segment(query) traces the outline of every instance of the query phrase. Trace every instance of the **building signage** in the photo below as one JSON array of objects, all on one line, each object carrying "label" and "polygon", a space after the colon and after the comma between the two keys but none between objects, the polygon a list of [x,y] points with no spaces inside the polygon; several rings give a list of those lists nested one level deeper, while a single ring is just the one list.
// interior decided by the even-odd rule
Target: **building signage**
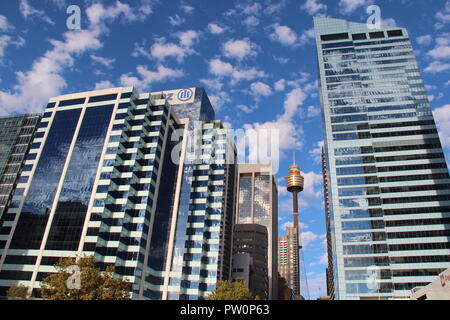
[{"label": "building signage", "polygon": [[184,89],[179,89],[175,90],[165,91],[163,93],[164,98],[168,101],[169,104],[174,105],[186,103],[192,103],[194,102],[195,92],[195,88],[188,88]]},{"label": "building signage", "polygon": [[443,273],[439,276],[440,280],[441,286],[444,287],[447,285],[447,282],[450,282],[450,274],[447,274]]}]

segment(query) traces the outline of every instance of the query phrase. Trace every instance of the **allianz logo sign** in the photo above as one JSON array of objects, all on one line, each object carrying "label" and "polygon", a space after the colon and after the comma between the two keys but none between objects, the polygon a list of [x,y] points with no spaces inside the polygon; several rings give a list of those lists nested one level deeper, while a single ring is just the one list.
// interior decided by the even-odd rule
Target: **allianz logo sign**
[{"label": "allianz logo sign", "polygon": [[192,98],[193,94],[193,91],[190,89],[183,89],[179,91],[177,96],[180,101],[186,101]]}]

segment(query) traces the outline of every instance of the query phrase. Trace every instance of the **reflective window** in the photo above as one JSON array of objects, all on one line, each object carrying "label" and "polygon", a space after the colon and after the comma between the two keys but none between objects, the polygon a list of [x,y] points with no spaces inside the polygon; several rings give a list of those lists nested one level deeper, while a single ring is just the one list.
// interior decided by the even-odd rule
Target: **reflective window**
[{"label": "reflective window", "polygon": [[11,248],[16,249],[39,249],[50,211],[66,158],[80,114],[81,109],[74,109],[56,112],[51,128],[44,146],[31,183],[11,244]]},{"label": "reflective window", "polygon": [[46,246],[46,250],[75,250],[77,249],[87,210],[89,200],[91,195],[97,169],[113,109],[111,105],[98,107],[87,108],[79,132],[72,155],[58,202]]}]

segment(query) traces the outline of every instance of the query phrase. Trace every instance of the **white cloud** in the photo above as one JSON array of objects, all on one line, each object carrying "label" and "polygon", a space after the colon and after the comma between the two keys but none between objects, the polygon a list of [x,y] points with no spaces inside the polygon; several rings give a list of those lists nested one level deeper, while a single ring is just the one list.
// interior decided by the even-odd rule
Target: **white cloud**
[{"label": "white cloud", "polygon": [[259,19],[254,16],[249,16],[243,20],[242,23],[248,27],[254,27],[258,25],[259,25],[260,22]]},{"label": "white cloud", "polygon": [[315,106],[309,106],[307,109],[307,116],[308,118],[312,118],[317,116],[320,115],[321,110],[319,110],[321,109]]},{"label": "white cloud", "polygon": [[152,57],[160,61],[164,61],[166,58],[171,57],[175,58],[180,64],[187,56],[195,53],[195,51],[189,47],[180,46],[174,43],[168,43],[164,42],[164,39],[159,39],[150,49],[150,53]]},{"label": "white cloud", "polygon": [[8,31],[14,28],[9,24],[8,20],[4,15],[0,15],[0,31],[4,31],[2,32]]},{"label": "white cloud", "polygon": [[327,5],[321,3],[317,0],[306,0],[305,4],[301,7],[304,10],[311,16],[319,14],[319,13],[327,10]]},{"label": "white cloud", "polygon": [[247,38],[243,39],[236,40],[232,39],[226,42],[222,46],[222,52],[226,57],[230,58],[234,58],[240,61],[247,57],[256,56],[257,54],[256,49],[258,47]]},{"label": "white cloud", "polygon": [[286,81],[285,79],[281,79],[279,80],[274,83],[274,87],[276,91],[284,91],[286,86]]},{"label": "white cloud", "polygon": [[194,12],[195,8],[191,6],[184,4],[179,6],[181,7],[180,8],[187,14],[192,14]]},{"label": "white cloud", "polygon": [[279,1],[279,0],[274,3],[269,5],[264,8],[264,13],[268,15],[272,15],[275,14],[280,13],[282,9],[286,6],[287,2],[288,1],[284,0]]},{"label": "white cloud", "polygon": [[75,32],[67,32],[63,35],[64,41],[50,40],[53,48],[45,52],[44,56],[34,61],[30,70],[26,72],[16,72],[17,84],[14,88],[14,92],[10,92],[0,91],[0,113],[19,112],[40,112],[44,103],[51,97],[58,95],[67,85],[66,81],[61,75],[65,68],[73,66],[75,62],[75,56],[82,54],[86,51],[99,49],[102,45],[98,38],[100,34],[99,29],[95,28],[94,29],[82,30]]},{"label": "white cloud", "polygon": [[104,22],[113,20],[122,15],[125,17],[124,21],[130,21],[135,18],[140,17],[142,20],[144,14],[150,12],[149,10],[139,11],[139,15],[135,15],[136,8],[127,12],[128,5],[124,5],[117,1],[115,5],[105,7],[99,3],[94,4],[85,10],[89,20],[89,24],[87,28],[82,30],[66,32],[62,35],[63,40],[50,40],[51,48],[44,53],[44,55],[36,59],[29,70],[16,72],[16,78],[17,82],[12,91],[0,91],[0,114],[19,113],[37,113],[42,111],[44,105],[50,97],[59,95],[63,89],[67,88],[67,83],[62,74],[66,69],[74,66],[77,57],[89,51],[97,50],[103,46],[100,37],[109,31]]},{"label": "white cloud", "polygon": [[209,61],[209,72],[217,76],[224,76],[228,75],[232,73],[234,69],[232,65],[219,59],[213,59]]},{"label": "white cloud", "polygon": [[445,86],[450,86],[450,80],[448,80],[445,84]]},{"label": "white cloud", "polygon": [[177,69],[173,69],[166,67],[162,65],[158,65],[156,71],[152,71],[141,65],[138,65],[136,69],[139,77],[133,76],[129,73],[127,74],[123,74],[120,78],[120,83],[124,86],[135,86],[142,89],[149,89],[151,85],[156,82],[161,82],[173,80],[184,76],[184,72]]},{"label": "white cloud", "polygon": [[428,34],[426,35],[420,36],[416,38],[416,40],[419,45],[424,45],[426,46],[431,44],[433,37],[432,39],[432,35]]},{"label": "white cloud", "polygon": [[180,43],[181,45],[185,47],[190,47],[197,43],[199,39],[199,35],[200,36],[198,32],[193,30],[186,30],[188,31],[181,32],[177,34],[178,39],[179,37]]},{"label": "white cloud", "polygon": [[91,59],[95,62],[104,66],[108,68],[112,67],[115,62],[115,60],[114,58],[108,59],[108,58],[95,55],[91,54],[93,55],[90,55]]},{"label": "white cloud", "polygon": [[250,85],[250,91],[252,95],[256,97],[265,96],[269,96],[272,94],[272,90],[270,86],[262,82],[258,81],[259,82],[255,82]]},{"label": "white cloud", "polygon": [[287,64],[289,61],[289,59],[284,57],[276,57],[275,55],[274,60],[282,64]]},{"label": "white cloud", "polygon": [[292,46],[296,45],[298,38],[297,34],[290,28],[287,26],[283,26],[276,24],[273,27],[274,31],[270,36],[271,39],[280,43],[284,45],[291,46]]},{"label": "white cloud", "polygon": [[115,87],[113,83],[108,80],[102,80],[104,81],[97,82],[95,85],[94,91],[95,90],[106,89]]},{"label": "white cloud", "polygon": [[109,6],[105,6],[100,3],[96,3],[90,6],[86,11],[89,20],[92,25],[96,25],[100,24],[105,21],[111,21],[116,19],[120,16],[123,17],[124,21],[129,22],[144,21],[148,15],[152,13],[152,9],[150,5],[146,1],[142,1],[140,6],[135,8],[131,7],[127,4],[119,1],[116,1],[114,5]]},{"label": "white cloud", "polygon": [[254,80],[254,79],[267,77],[266,73],[253,67],[243,69],[235,67],[231,64],[223,61],[219,59],[215,58],[210,60],[208,64],[209,64],[209,72],[214,75],[220,77],[231,77],[231,85],[234,85],[240,81],[245,80]]},{"label": "white cloud", "polygon": [[209,23],[207,27],[210,33],[214,34],[215,35],[221,34],[225,32],[227,28],[225,27],[223,27],[215,23]]},{"label": "white cloud", "polygon": [[304,45],[310,41],[315,38],[315,33],[313,28],[307,30],[303,32],[300,36],[293,30],[290,27],[277,24],[272,25],[273,32],[269,36],[271,40],[278,42],[285,46],[296,47]]},{"label": "white cloud", "polygon": [[220,111],[225,105],[230,103],[231,101],[231,99],[229,95],[224,91],[219,91],[221,92],[214,92],[213,94],[209,94],[208,96],[213,107],[216,112]]},{"label": "white cloud", "polygon": [[442,143],[445,148],[450,148],[450,125],[449,127],[450,119],[450,104],[448,104],[434,110],[433,112],[434,118],[439,129],[439,133],[441,140]]},{"label": "white cloud", "polygon": [[450,70],[450,63],[443,63],[439,61],[434,61],[428,65],[424,70],[425,72],[432,73],[438,73]]},{"label": "white cloud", "polygon": [[219,79],[215,78],[213,79],[200,79],[200,82],[206,86],[206,87],[210,88],[215,91],[219,91],[223,88],[223,84]]},{"label": "white cloud", "polygon": [[449,59],[450,57],[450,33],[446,33],[442,35],[438,37],[437,36],[436,42],[437,44],[435,48],[429,51],[428,51],[427,55],[435,59]]},{"label": "white cloud", "polygon": [[183,17],[181,17],[177,14],[174,16],[169,16],[169,23],[173,26],[178,26],[182,24],[186,21]]},{"label": "white cloud", "polygon": [[254,112],[254,111],[259,107],[255,105],[253,106],[249,106],[241,104],[239,104],[235,107],[238,109],[244,112],[245,113],[249,114]]},{"label": "white cloud", "polygon": [[15,38],[15,40],[12,36],[5,34],[1,35],[0,36],[0,64],[4,63],[3,62],[3,59],[5,55],[6,48],[12,45],[16,47],[21,47],[25,45],[25,40],[21,37]]},{"label": "white cloud", "polygon": [[348,15],[352,13],[361,7],[367,7],[373,3],[373,0],[340,0],[339,3],[340,10],[342,14],[344,14]]},{"label": "white cloud", "polygon": [[[254,132],[256,136],[260,137],[270,132],[277,133],[278,137],[277,145],[279,154],[283,154],[286,150],[297,149],[301,149],[303,145],[303,128],[296,123],[295,119],[298,115],[299,111],[299,107],[303,104],[307,97],[307,93],[301,88],[296,88],[287,93],[284,103],[284,112],[281,114],[274,120],[262,123],[256,122],[257,123],[244,124],[243,128],[249,132]],[[261,159],[257,156],[264,147],[273,148],[273,145],[267,146],[267,140],[263,141],[255,138],[249,140],[249,158],[251,162],[257,160],[264,161],[268,159]],[[278,159],[273,159],[269,157],[271,161],[278,161]],[[277,139],[276,135],[271,138]]]},{"label": "white cloud", "polygon": [[21,13],[24,18],[28,19],[32,19],[36,17],[49,24],[54,25],[55,23],[47,16],[43,10],[38,10],[33,7],[29,4],[28,0],[21,0],[20,3],[19,8]]},{"label": "white cloud", "polygon": [[391,18],[385,18],[387,19],[382,19],[381,24],[381,26],[388,27],[397,27],[397,21],[396,23],[395,19]]},{"label": "white cloud", "polygon": [[450,0],[447,0],[447,1],[443,10],[439,10],[436,14],[435,16],[438,21],[435,25],[436,30],[437,29],[440,29],[444,27],[446,25],[444,24],[450,23]]},{"label": "white cloud", "polygon": [[308,245],[313,242],[321,238],[320,237],[320,236],[311,231],[307,231],[305,232],[301,232],[300,236],[301,242],[302,247],[303,245],[303,250],[305,250]]},{"label": "white cloud", "polygon": [[238,4],[237,7],[241,12],[242,14],[249,15],[258,15],[260,14],[262,9],[262,5],[260,3],[256,2],[255,2],[251,4]]},{"label": "white cloud", "polygon": [[318,142],[314,145],[314,149],[313,149],[309,151],[309,155],[313,160],[316,164],[320,164],[322,161],[322,149],[324,145],[324,141],[323,140]]}]

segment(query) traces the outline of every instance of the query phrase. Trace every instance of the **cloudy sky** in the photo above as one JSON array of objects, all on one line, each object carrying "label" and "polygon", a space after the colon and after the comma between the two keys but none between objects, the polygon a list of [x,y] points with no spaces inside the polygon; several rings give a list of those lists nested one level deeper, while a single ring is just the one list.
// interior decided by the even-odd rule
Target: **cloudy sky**
[{"label": "cloudy sky", "polygon": [[[0,2],[0,115],[30,112],[41,112],[48,98],[61,94],[117,86],[135,86],[141,91],[155,91],[204,85],[216,111],[216,117],[234,128],[255,129],[278,129],[280,134],[280,163],[277,175],[279,183],[279,233],[283,235],[285,227],[291,219],[289,194],[285,190],[284,177],[292,160],[294,150],[306,181],[305,190],[300,196],[305,266],[312,298],[326,294],[324,276],[326,261],[324,240],[325,235],[320,158],[320,149],[323,141],[317,83],[317,71],[312,16],[318,15],[364,22],[369,18],[365,8],[374,3],[380,7],[384,24],[408,28],[447,152],[450,147],[450,79],[450,1],[442,0],[264,0],[256,2],[247,1],[167,0],[104,1],[56,0],[9,0]],[[73,3],[81,8],[81,31],[69,30],[66,23],[69,16],[66,9]]]}]

